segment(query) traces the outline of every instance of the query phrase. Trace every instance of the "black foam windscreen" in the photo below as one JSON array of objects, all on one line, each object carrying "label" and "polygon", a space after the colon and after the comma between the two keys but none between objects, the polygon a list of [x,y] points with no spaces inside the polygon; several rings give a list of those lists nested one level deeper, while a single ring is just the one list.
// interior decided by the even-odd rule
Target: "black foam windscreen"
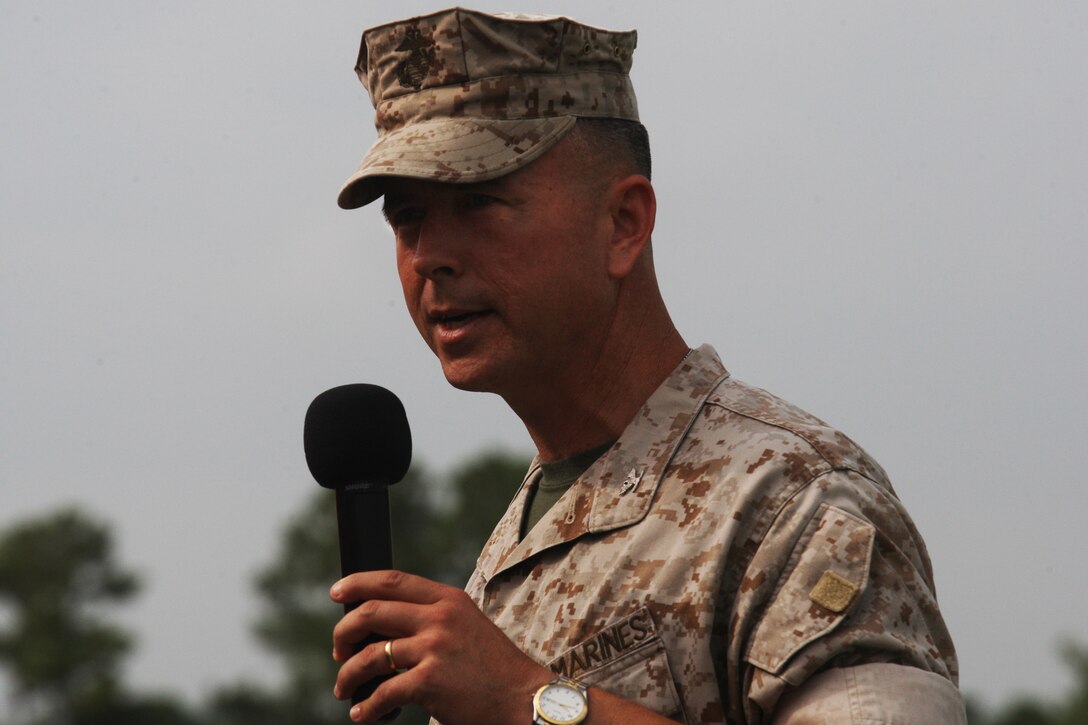
[{"label": "black foam windscreen", "polygon": [[402,403],[392,392],[380,386],[360,383],[335,387],[317,396],[307,410],[304,426],[304,448],[308,466],[315,480],[323,487],[334,489],[355,485],[389,485],[403,478],[411,462],[411,433]]}]

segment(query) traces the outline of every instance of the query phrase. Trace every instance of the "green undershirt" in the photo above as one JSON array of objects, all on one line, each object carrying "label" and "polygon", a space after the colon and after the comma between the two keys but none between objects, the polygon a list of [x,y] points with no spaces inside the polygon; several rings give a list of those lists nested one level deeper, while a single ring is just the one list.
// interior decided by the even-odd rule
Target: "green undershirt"
[{"label": "green undershirt", "polygon": [[586,470],[609,449],[614,445],[615,441],[610,441],[562,460],[541,463],[541,473],[535,486],[530,488],[521,527],[521,539],[529,532]]}]

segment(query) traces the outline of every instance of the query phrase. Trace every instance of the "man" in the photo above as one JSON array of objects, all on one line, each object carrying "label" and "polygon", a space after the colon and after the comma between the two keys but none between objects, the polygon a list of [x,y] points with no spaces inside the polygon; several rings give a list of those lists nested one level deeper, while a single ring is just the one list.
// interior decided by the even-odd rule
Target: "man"
[{"label": "man", "polygon": [[[709,346],[691,350],[675,329],[657,288],[650,243],[656,211],[647,144],[628,76],[636,34],[601,30],[568,19],[499,16],[454,9],[367,30],[357,69],[376,106],[379,138],[340,194],[340,206],[352,209],[384,196],[384,211],[396,238],[397,262],[408,310],[452,385],[500,394],[523,422],[539,452],[522,487],[487,544],[465,592],[399,572],[358,573],[333,585],[337,602],[363,601],[334,630],[334,657],[342,663],[334,693],[343,699],[372,677],[396,672],[350,712],[356,721],[371,721],[405,702],[419,703],[443,723],[786,723],[965,722],[953,647],[937,607],[925,548],[879,466],[845,436],[781,400],[731,379]],[[385,639],[354,654],[354,644],[372,633]]]}]

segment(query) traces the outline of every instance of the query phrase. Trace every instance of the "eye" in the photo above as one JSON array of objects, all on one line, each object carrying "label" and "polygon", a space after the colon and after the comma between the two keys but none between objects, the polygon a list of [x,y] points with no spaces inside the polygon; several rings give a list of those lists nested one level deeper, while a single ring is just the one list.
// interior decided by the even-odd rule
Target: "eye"
[{"label": "eye", "polygon": [[498,202],[497,198],[486,194],[478,193],[468,193],[463,198],[463,205],[469,209],[477,209],[486,207]]},{"label": "eye", "polygon": [[406,227],[419,223],[424,217],[424,212],[422,206],[408,205],[401,205],[383,209],[387,221],[392,228],[395,229]]}]

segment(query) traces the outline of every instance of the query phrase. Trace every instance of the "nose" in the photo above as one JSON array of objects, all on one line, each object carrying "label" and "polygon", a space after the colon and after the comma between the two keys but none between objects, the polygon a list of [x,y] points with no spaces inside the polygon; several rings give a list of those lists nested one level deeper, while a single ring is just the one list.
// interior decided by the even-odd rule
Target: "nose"
[{"label": "nose", "polygon": [[457,277],[461,272],[462,266],[461,256],[458,251],[459,245],[452,231],[452,225],[441,220],[437,214],[428,214],[420,225],[414,247],[413,268],[416,274],[429,279],[436,279],[442,277]]}]

